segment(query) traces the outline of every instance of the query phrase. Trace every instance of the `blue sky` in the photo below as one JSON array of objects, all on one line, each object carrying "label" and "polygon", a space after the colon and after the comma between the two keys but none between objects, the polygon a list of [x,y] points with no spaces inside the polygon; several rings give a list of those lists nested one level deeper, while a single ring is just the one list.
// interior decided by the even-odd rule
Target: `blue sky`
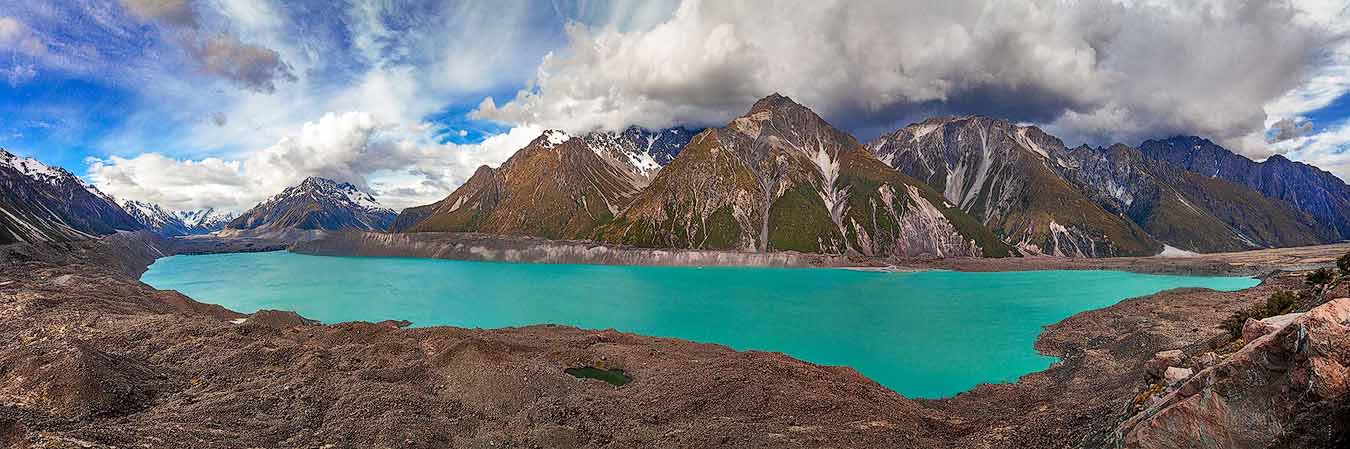
[{"label": "blue sky", "polygon": [[1043,126],[1071,144],[1131,143],[1172,134],[1200,134],[1257,159],[1278,153],[1317,164],[1345,178],[1350,174],[1350,48],[1345,43],[1350,17],[1344,1],[1247,2],[1213,0],[1184,5],[1138,0],[1006,1],[993,8],[981,1],[957,0],[935,9],[931,2],[765,1],[482,1],[72,0],[58,1],[0,0],[0,147],[65,167],[119,198],[152,201],[173,209],[212,207],[240,210],[312,174],[360,184],[395,209],[434,201],[449,193],[481,164],[496,165],[547,127],[579,132],[630,126],[716,125],[742,113],[755,99],[776,91],[792,96],[863,139],[936,114],[988,114]]}]

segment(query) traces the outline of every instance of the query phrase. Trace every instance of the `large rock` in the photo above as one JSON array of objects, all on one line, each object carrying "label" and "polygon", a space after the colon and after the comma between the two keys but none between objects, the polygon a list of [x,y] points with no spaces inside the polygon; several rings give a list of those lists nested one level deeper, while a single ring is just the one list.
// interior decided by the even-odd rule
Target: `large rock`
[{"label": "large rock", "polygon": [[1148,375],[1157,378],[1163,378],[1169,367],[1180,366],[1184,358],[1184,353],[1180,350],[1169,350],[1156,353],[1152,359],[1145,363],[1145,370]]},{"label": "large rock", "polygon": [[1266,318],[1259,320],[1249,318],[1244,324],[1242,331],[1242,338],[1244,341],[1251,342],[1284,326],[1290,323],[1300,315],[1300,313],[1293,313]]},{"label": "large rock", "polygon": [[1193,375],[1193,370],[1188,368],[1170,367],[1163,373],[1163,378],[1168,385],[1176,384],[1186,380]]},{"label": "large rock", "polygon": [[1127,420],[1116,431],[1125,448],[1217,448],[1284,447],[1350,447],[1350,374],[1350,298],[1341,298],[1327,303],[1299,316],[1277,317],[1269,322],[1277,328],[1253,341],[1221,362],[1194,375],[1161,401]]}]

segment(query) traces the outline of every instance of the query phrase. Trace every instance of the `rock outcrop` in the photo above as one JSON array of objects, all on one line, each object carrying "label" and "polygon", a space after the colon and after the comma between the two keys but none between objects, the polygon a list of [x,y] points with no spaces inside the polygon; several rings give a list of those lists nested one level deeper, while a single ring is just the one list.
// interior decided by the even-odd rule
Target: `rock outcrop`
[{"label": "rock outcrop", "polygon": [[1251,332],[1244,331],[1244,337],[1255,337],[1235,353],[1193,374],[1179,368],[1169,368],[1169,384],[1181,384],[1167,390],[1152,406],[1122,423],[1116,433],[1125,447],[1136,448],[1347,447],[1350,443],[1350,297],[1328,302],[1305,313],[1275,317],[1264,323],[1250,323]]}]

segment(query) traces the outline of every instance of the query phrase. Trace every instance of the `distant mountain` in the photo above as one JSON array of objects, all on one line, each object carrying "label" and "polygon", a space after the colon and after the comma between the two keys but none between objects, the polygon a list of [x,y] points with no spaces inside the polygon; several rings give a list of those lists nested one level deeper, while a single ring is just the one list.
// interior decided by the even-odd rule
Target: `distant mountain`
[{"label": "distant mountain", "polygon": [[228,223],[234,219],[238,215],[227,212],[217,210],[213,208],[204,208],[195,210],[175,212],[175,216],[190,230],[189,234],[205,234],[222,230]]},{"label": "distant mountain", "polygon": [[1267,197],[1285,201],[1310,214],[1321,223],[1335,231],[1334,238],[1338,240],[1350,239],[1350,186],[1336,176],[1308,164],[1292,161],[1280,155],[1275,155],[1260,163],[1234,153],[1206,139],[1190,136],[1180,136],[1167,139],[1145,141],[1140,147],[1142,154],[1151,159],[1164,161],[1174,166],[1206,177],[1222,179],[1251,188]]},{"label": "distant mountain", "polygon": [[963,212],[943,201],[939,193],[879,162],[851,136],[831,126],[812,111],[776,93],[755,103],[748,113],[723,127],[701,131],[602,231],[604,240],[640,246],[770,251],[792,250],[805,252],[916,256],[957,256],[1008,255],[1009,248]]},{"label": "distant mountain", "polygon": [[1125,215],[1157,239],[1177,248],[1197,252],[1236,251],[1268,247],[1298,246],[1322,243],[1334,239],[1334,230],[1321,225],[1315,218],[1284,201],[1265,197],[1261,193],[1242,185],[1180,169],[1166,162],[1145,157],[1140,150],[1118,143],[1108,148],[1080,147],[1069,151],[1060,159],[1067,167],[1064,171],[1090,197],[1107,210]]},{"label": "distant mountain", "polygon": [[189,211],[170,212],[163,209],[158,205],[141,201],[129,200],[122,203],[124,209],[146,227],[160,234],[168,237],[206,234],[221,230],[235,216],[215,211],[211,208]]},{"label": "distant mountain", "polygon": [[64,241],[84,239],[124,231],[139,230],[145,228],[110,198],[92,186],[86,184],[64,169],[48,166],[32,158],[21,158],[0,148],[0,243]]},{"label": "distant mountain", "polygon": [[995,232],[1005,242],[1015,246],[1023,252],[1082,257],[1135,256],[1157,254],[1163,246],[1126,217],[1106,211],[1081,191],[1060,172],[1065,168],[1059,156],[1066,151],[1062,142],[1035,127],[1015,125],[1007,121],[985,117],[969,116],[930,119],[881,136],[866,146],[880,160],[942,192],[943,197]]},{"label": "distant mountain", "polygon": [[445,199],[433,204],[403,210],[391,229],[396,232],[453,231],[535,236],[558,239],[596,238],[598,228],[607,223],[677,155],[692,136],[693,131],[681,128],[652,131],[631,128],[621,133],[595,132],[576,137],[557,130],[546,131],[497,168],[480,167],[468,181]]},{"label": "distant mountain", "polygon": [[297,186],[291,187],[263,202],[229,222],[220,233],[227,236],[258,236],[284,238],[313,234],[317,231],[351,230],[380,231],[387,229],[394,221],[395,212],[382,206],[370,195],[349,184],[316,177],[309,177]]},{"label": "distant mountain", "polygon": [[122,207],[140,223],[146,227],[164,236],[180,236],[189,234],[187,227],[179,217],[163,209],[156,204],[132,200],[122,202]]}]

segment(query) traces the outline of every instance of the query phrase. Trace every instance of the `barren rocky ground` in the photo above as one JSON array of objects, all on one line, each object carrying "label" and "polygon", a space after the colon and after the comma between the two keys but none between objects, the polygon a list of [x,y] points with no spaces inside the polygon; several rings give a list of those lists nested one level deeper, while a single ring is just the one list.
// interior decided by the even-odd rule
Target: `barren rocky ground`
[{"label": "barren rocky ground", "polygon": [[[1268,276],[1259,287],[1232,294],[1193,289],[1170,291],[1079,314],[1047,328],[1037,345],[1041,351],[1064,358],[1060,364],[1011,384],[982,386],[947,400],[917,401],[904,398],[846,368],[813,365],[774,353],[734,351],[721,346],[557,326],[486,330],[441,327],[409,329],[392,322],[317,325],[291,313],[267,311],[247,316],[144,285],[135,279],[154,257],[175,251],[172,245],[128,237],[42,248],[12,246],[0,248],[0,447],[303,448],[314,447],[889,447],[1168,447],[1120,434],[1120,425],[1139,412],[1136,397],[1151,386],[1144,366],[1159,350],[1180,349],[1189,357],[1228,343],[1218,325],[1228,314],[1302,282],[1298,274]],[[1277,418],[1331,429],[1296,441],[1276,434],[1274,442],[1292,447],[1336,447],[1346,441],[1345,403]],[[1240,258],[1269,269],[1321,263],[1327,248],[1262,255],[1245,254]],[[566,375],[563,369],[584,366],[624,369],[633,382],[620,387]]]}]

